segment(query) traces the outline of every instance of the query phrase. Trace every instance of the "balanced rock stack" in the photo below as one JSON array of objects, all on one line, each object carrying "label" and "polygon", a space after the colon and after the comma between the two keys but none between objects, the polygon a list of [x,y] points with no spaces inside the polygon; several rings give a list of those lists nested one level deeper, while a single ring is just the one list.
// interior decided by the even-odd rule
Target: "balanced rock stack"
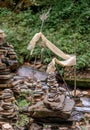
[{"label": "balanced rock stack", "polygon": [[0,60],[8,66],[9,69],[10,67],[10,70],[16,70],[18,64],[17,59],[16,52],[15,54],[14,49],[12,45],[8,45],[10,44],[6,42],[5,39],[5,35],[3,31],[1,29],[0,31]]},{"label": "balanced rock stack", "polygon": [[[36,102],[28,107],[28,115],[32,118],[34,119],[34,123],[43,123],[41,124],[46,123],[60,123],[62,121],[68,121],[69,118],[73,110],[75,104],[74,100],[69,97],[66,96],[66,90],[63,88],[59,87],[59,84],[57,82],[55,77],[56,77],[55,73],[52,73],[48,75],[47,83],[48,89],[48,91],[45,96],[43,93],[41,95],[41,88],[38,86],[37,90],[39,90],[35,92],[39,92],[38,93],[37,97],[33,97],[37,99],[36,100],[34,99]],[[31,130],[32,128],[32,124],[30,128]]]},{"label": "balanced rock stack", "polygon": [[12,83],[14,87],[13,88],[14,94],[15,92],[18,96],[19,95],[24,92],[25,93],[29,93],[34,90],[35,90],[35,87],[37,83],[36,84],[36,80],[35,82],[31,77],[26,77],[14,76],[13,81]]},{"label": "balanced rock stack", "polygon": [[16,121],[17,117],[17,111],[18,109],[14,102],[15,102],[15,98],[14,98],[12,90],[8,89],[3,89],[5,90],[0,90],[0,125],[1,125],[7,122],[8,123],[14,123]]},{"label": "balanced rock stack", "polygon": [[59,85],[56,80],[56,76],[55,73],[53,73],[49,75],[47,80],[47,84],[49,87],[49,91],[47,95],[44,100],[44,104],[48,107],[47,108],[54,110],[62,110],[64,106],[65,96],[65,94],[61,93],[63,92],[59,90]]},{"label": "balanced rock stack", "polygon": [[40,80],[37,80],[35,87],[35,91],[34,89],[31,96],[30,94],[29,100],[30,99],[29,101],[33,103],[31,104],[34,105],[39,102],[43,100],[44,98],[44,94],[45,94],[42,89],[42,85]]},{"label": "balanced rock stack", "polygon": [[[43,100],[44,95],[47,93],[48,87],[45,83],[43,86],[40,80],[33,79],[32,77],[26,77],[14,76],[12,84],[14,87],[13,88],[13,92],[16,93],[16,96],[20,95],[22,93],[26,93],[27,95],[27,100],[34,103],[32,104],[35,104],[38,100],[38,98],[41,98],[41,96]],[[35,101],[36,99],[37,101]]]},{"label": "balanced rock stack", "polygon": [[7,64],[1,63],[0,64],[0,88],[11,88],[12,86],[11,82],[12,76],[11,72],[10,74],[10,69],[5,65]]},{"label": "balanced rock stack", "polygon": [[5,35],[3,31],[1,29],[0,31],[0,88],[9,88],[13,87],[11,83],[11,82],[13,75],[12,76],[11,71],[16,69],[17,65],[16,64],[18,63],[16,57],[16,55],[12,46],[13,45],[9,45],[5,40]]},{"label": "balanced rock stack", "polygon": [[[7,123],[11,122],[10,123],[16,120],[17,116],[16,117],[17,113],[17,108],[14,102],[15,102],[15,97],[14,99],[13,93],[11,89],[13,87],[12,82],[13,75],[12,75],[11,71],[13,70],[12,67],[13,65],[17,66],[15,65],[17,61],[16,59],[16,55],[14,51],[12,46],[7,43],[6,43],[5,39],[5,35],[3,31],[1,29],[0,31],[0,125],[2,125],[4,123],[9,122]],[[16,67],[13,68],[16,69]]]},{"label": "balanced rock stack", "polygon": [[3,31],[1,29],[0,31],[0,88],[9,88],[10,87],[11,88],[12,87],[11,82],[12,77],[13,75],[11,73],[13,69],[14,71],[17,67],[17,62],[18,64],[16,57],[16,53],[14,51],[13,46],[8,44],[5,40],[5,35]]}]

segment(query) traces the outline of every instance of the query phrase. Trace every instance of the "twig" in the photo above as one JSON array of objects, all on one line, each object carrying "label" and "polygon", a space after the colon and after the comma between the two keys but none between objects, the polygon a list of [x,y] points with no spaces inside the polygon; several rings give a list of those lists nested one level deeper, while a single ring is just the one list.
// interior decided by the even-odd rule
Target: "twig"
[{"label": "twig", "polygon": [[34,75],[35,71],[36,59],[36,55],[35,57],[33,70],[33,82],[34,80]]},{"label": "twig", "polygon": [[71,96],[71,95],[66,82],[63,76],[61,75],[57,65],[56,66],[57,70],[63,81],[66,89],[67,89],[69,96]]},{"label": "twig", "polygon": [[46,12],[48,13],[42,13],[44,14],[40,15],[41,22],[42,21],[40,29],[40,32],[42,32],[42,29],[44,25],[45,20],[48,18],[48,15],[51,9],[50,7],[48,11]]},{"label": "twig", "polygon": [[[40,16],[41,21],[42,21],[40,29],[40,31],[41,33],[44,25],[45,20],[48,18],[49,11],[50,13],[51,8],[48,8],[50,9],[46,12],[48,13],[44,13],[41,15]],[[43,58],[43,53],[44,49],[42,49],[41,52],[41,63]]]}]

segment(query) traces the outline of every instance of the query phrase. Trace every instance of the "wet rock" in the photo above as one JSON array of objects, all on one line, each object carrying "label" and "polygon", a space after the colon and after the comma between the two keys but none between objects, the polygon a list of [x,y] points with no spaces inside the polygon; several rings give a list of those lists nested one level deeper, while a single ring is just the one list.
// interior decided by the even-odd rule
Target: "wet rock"
[{"label": "wet rock", "polygon": [[11,121],[11,119],[15,119],[16,120],[18,112],[17,113],[18,108],[17,107],[13,102],[15,102],[16,101],[13,95],[13,94],[12,90],[8,89],[3,89],[5,90],[0,91],[0,119],[4,121],[4,120],[7,121],[10,119]]},{"label": "wet rock", "polygon": [[65,98],[65,101],[63,109],[64,112],[71,114],[73,109],[75,105],[75,101],[74,100],[69,98]]},{"label": "wet rock", "polygon": [[75,107],[75,110],[81,112],[86,113],[90,113],[90,107]]},{"label": "wet rock", "polygon": [[69,119],[70,120],[74,121],[78,121],[78,122],[82,120],[83,120],[84,116],[83,112],[73,111]]},{"label": "wet rock", "polygon": [[90,107],[90,98],[88,97],[81,97],[80,100],[82,101],[82,105],[86,107]]},{"label": "wet rock", "polygon": [[30,77],[34,78],[38,80],[45,81],[47,77],[47,74],[43,72],[37,71],[38,70],[31,68],[33,67],[22,65],[24,66],[22,66],[18,69],[17,74],[20,76]]}]

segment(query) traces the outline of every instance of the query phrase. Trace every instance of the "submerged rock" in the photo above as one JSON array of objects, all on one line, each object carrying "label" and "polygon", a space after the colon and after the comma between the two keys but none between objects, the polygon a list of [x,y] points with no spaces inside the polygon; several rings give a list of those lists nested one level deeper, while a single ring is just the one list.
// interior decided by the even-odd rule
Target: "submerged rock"
[{"label": "submerged rock", "polygon": [[75,107],[75,110],[81,112],[86,113],[90,113],[90,107]]}]

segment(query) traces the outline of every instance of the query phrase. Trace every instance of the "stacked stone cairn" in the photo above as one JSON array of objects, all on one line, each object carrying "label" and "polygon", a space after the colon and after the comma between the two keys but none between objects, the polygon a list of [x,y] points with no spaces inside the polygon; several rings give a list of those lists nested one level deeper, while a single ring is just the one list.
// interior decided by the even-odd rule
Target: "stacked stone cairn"
[{"label": "stacked stone cairn", "polygon": [[13,88],[14,93],[17,93],[15,94],[20,95],[22,93],[28,93],[33,92],[34,89],[35,91],[35,87],[37,83],[38,82],[32,79],[34,78],[30,77],[26,77],[14,76],[13,81],[13,83],[12,83],[14,87]]},{"label": "stacked stone cairn", "polygon": [[16,121],[17,117],[17,111],[18,109],[16,105],[15,106],[15,101],[16,101],[13,94],[12,89],[13,87],[12,82],[13,74],[10,72],[13,70],[13,66],[15,70],[17,65],[16,64],[18,63],[16,57],[16,53],[14,51],[13,46],[8,44],[5,40],[5,35],[3,31],[1,29],[0,32],[0,126],[1,128],[3,124],[8,123],[12,123],[12,124]]},{"label": "stacked stone cairn", "polygon": [[[13,86],[13,91],[16,95],[16,97],[17,97],[23,93],[27,94],[26,95],[27,102],[28,101],[29,101],[33,103],[34,104],[39,101],[41,100],[42,97],[42,101],[44,96],[47,92],[48,88],[48,87],[44,82],[42,86],[42,82],[40,80],[34,79],[33,78],[33,77],[28,76],[30,77],[24,77],[14,76],[13,81],[12,83],[14,87]],[[40,97],[40,100],[39,99]]]},{"label": "stacked stone cairn", "polygon": [[[46,123],[60,123],[62,121],[68,121],[69,118],[73,110],[75,104],[74,100],[69,97],[66,96],[66,89],[63,88],[59,86],[59,85],[56,79],[56,75],[53,71],[53,73],[49,74],[47,80],[47,85],[44,89],[44,91],[42,85],[41,86],[40,81],[38,81],[38,85],[37,83],[34,93],[33,91],[33,99],[32,97],[33,101],[32,104],[28,106],[28,116],[34,120],[32,124],[30,126],[30,130],[34,127],[34,125],[41,123],[41,124]],[[48,87],[48,91],[47,89]],[[40,127],[41,129],[41,126]]]},{"label": "stacked stone cairn", "polygon": [[33,91],[32,102],[33,106],[34,105],[39,102],[43,100],[44,98],[45,93],[44,93],[40,79],[39,81],[38,79],[36,83],[35,90]]}]

